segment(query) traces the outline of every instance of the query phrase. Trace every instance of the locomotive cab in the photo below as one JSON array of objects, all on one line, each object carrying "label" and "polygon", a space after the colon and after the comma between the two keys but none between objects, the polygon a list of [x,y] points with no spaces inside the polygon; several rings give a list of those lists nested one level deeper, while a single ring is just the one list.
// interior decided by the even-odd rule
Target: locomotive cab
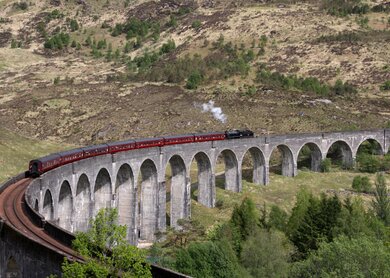
[{"label": "locomotive cab", "polygon": [[40,171],[39,171],[41,167],[40,168],[41,162],[37,160],[32,160],[31,162],[30,160],[29,169],[29,175],[34,178],[39,176],[40,175]]}]

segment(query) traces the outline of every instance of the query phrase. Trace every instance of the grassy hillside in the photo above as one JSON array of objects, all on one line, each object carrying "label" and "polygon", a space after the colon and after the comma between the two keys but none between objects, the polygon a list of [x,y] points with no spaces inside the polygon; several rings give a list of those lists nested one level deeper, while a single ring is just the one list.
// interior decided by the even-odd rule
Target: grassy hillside
[{"label": "grassy hillside", "polygon": [[0,132],[0,183],[3,182],[12,176],[28,169],[28,163],[31,159],[43,156],[47,154],[72,147],[66,144],[60,144],[46,141],[30,139],[16,134],[1,127]]},{"label": "grassy hillside", "polygon": [[[389,9],[377,1],[317,1],[293,3],[293,1],[226,1],[202,0],[68,1],[7,1],[0,3],[0,110],[2,114],[0,125],[10,130],[17,130],[36,138],[84,144],[136,137],[247,127],[259,134],[361,129],[386,126],[389,120],[390,60],[387,41],[390,35]],[[220,107],[228,120],[220,121],[201,108],[210,101],[214,101],[215,107]]]},{"label": "grassy hillside", "polygon": [[[258,208],[262,208],[264,203],[269,210],[271,205],[277,205],[284,210],[290,212],[295,203],[295,199],[296,195],[301,188],[304,188],[316,195],[322,193],[330,194],[337,193],[342,199],[349,195],[354,196],[361,196],[368,205],[372,197],[365,194],[358,194],[350,191],[353,178],[357,175],[362,175],[362,173],[341,171],[335,171],[327,173],[318,173],[306,171],[299,171],[298,175],[293,178],[286,177],[274,174],[271,174],[270,184],[266,186],[261,186],[250,183],[243,180],[243,191],[240,193],[235,193],[221,189],[222,184],[217,180],[217,208],[207,208],[192,200],[192,218],[198,221],[203,226],[207,228],[218,223],[230,219],[232,210],[236,204],[240,204],[244,197],[248,197],[252,199]],[[370,174],[363,174],[370,177],[373,183],[376,175]]]}]

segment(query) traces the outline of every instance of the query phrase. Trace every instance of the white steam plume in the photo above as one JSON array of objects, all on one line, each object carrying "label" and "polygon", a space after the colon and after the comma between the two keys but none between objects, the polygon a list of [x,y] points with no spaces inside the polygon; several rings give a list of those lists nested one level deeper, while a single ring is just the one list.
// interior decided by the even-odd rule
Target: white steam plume
[{"label": "white steam plume", "polygon": [[227,116],[223,113],[221,108],[220,107],[216,107],[214,106],[215,102],[211,100],[207,103],[203,103],[202,106],[202,112],[210,112],[212,113],[214,118],[222,122],[222,123],[226,123],[227,119]]}]

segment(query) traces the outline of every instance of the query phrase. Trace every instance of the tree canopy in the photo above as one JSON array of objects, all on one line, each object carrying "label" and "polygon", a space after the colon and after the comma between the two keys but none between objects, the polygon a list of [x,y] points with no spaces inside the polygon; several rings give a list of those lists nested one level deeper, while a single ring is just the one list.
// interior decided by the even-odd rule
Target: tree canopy
[{"label": "tree canopy", "polygon": [[118,213],[116,209],[101,209],[96,216],[91,222],[91,228],[86,232],[77,232],[76,238],[73,242],[74,249],[80,253],[85,259],[85,263],[71,262],[65,260],[62,266],[63,273],[63,277],[100,277],[140,277],[145,278],[152,277],[150,269],[150,265],[146,262],[146,257],[145,252],[129,244],[126,240],[126,226],[118,225],[117,223]]}]

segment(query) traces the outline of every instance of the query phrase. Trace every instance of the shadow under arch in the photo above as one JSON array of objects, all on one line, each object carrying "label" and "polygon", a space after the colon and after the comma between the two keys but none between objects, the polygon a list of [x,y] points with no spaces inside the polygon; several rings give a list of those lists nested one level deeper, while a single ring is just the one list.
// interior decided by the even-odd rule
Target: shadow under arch
[{"label": "shadow under arch", "polygon": [[318,145],[314,143],[310,142],[303,145],[302,145],[297,154],[297,167],[300,168],[305,167],[315,172],[320,172],[321,170],[322,154],[320,149]]},{"label": "shadow under arch", "polygon": [[[20,278],[22,277],[21,272],[21,270],[18,264],[13,256],[11,256],[8,260],[6,264],[5,273],[5,278]],[[0,273],[1,275],[1,271]]]},{"label": "shadow under arch", "polygon": [[117,173],[115,186],[116,206],[118,209],[118,220],[120,225],[127,225],[127,236],[130,241],[136,227],[136,194],[134,182],[134,177],[133,172],[130,166],[126,163],[119,168]]},{"label": "shadow under arch", "polygon": [[58,217],[59,223],[58,221],[59,226],[67,230],[72,231],[73,208],[73,199],[71,189],[69,182],[65,180],[62,184],[60,188],[59,198],[58,203]]},{"label": "shadow under arch", "polygon": [[34,210],[38,212],[39,212],[39,204],[38,199],[35,199],[34,206]]},{"label": "shadow under arch", "polygon": [[224,165],[224,176],[223,174],[224,182],[224,186],[223,186],[225,190],[229,190],[234,192],[238,192],[240,191],[239,184],[239,178],[238,163],[236,154],[231,150],[229,149],[224,149],[217,157],[217,165],[219,159],[219,162],[222,158]]},{"label": "shadow under arch", "polygon": [[52,195],[50,190],[48,189],[47,189],[44,196],[43,206],[42,210],[42,214],[45,218],[47,220],[53,220],[54,216],[54,208]]},{"label": "shadow under arch", "polygon": [[262,151],[257,147],[250,147],[245,153],[242,160],[242,177],[248,181],[258,185],[266,185],[266,168],[265,159]]},{"label": "shadow under arch", "polygon": [[384,149],[380,143],[376,139],[370,138],[368,138],[364,140],[358,145],[358,147],[356,151],[356,155],[359,155],[360,153],[364,153],[372,155],[384,155],[385,152]]},{"label": "shadow under arch", "polygon": [[142,164],[140,168],[141,179],[139,184],[137,188],[138,212],[138,240],[152,241],[154,240],[157,229],[158,212],[157,208],[159,200],[158,197],[158,187],[157,172],[157,168],[155,164],[151,159],[146,159]]},{"label": "shadow under arch", "polygon": [[349,169],[353,167],[353,156],[351,147],[344,141],[340,140],[333,142],[331,146],[328,148],[326,157],[331,159],[332,163],[333,164],[341,166],[344,169]]},{"label": "shadow under arch", "polygon": [[91,215],[91,192],[90,183],[88,178],[86,174],[82,174],[79,178],[76,189],[75,201],[74,222],[74,230],[79,231],[86,231],[88,228]]},{"label": "shadow under arch", "polygon": [[[270,159],[270,169],[274,168],[279,168],[281,167],[280,171],[273,171],[287,177],[291,177],[295,176],[294,167],[294,161],[293,154],[291,150],[288,146],[282,144],[282,145],[275,146],[271,152]],[[281,165],[271,165],[271,158],[276,151],[280,152],[281,161]]]},{"label": "shadow under arch", "polygon": [[111,178],[109,173],[106,168],[101,168],[96,178],[94,190],[94,216],[98,213],[100,209],[105,208],[111,208],[112,191],[111,186]]},{"label": "shadow under arch", "polygon": [[175,155],[170,158],[168,163],[166,166],[166,172],[167,174],[170,166],[170,173],[171,175],[166,178],[166,195],[167,221],[167,225],[174,227],[178,227],[177,221],[188,217],[187,212],[187,208],[189,201],[187,195],[187,174],[186,167],[184,161],[180,155]]},{"label": "shadow under arch", "polygon": [[[215,185],[213,182],[212,172],[212,168],[210,160],[207,154],[203,152],[199,152],[194,155],[191,161],[191,165],[195,160],[197,169],[197,183],[191,184],[191,196],[198,202],[203,205],[207,207],[214,207],[214,203]],[[195,190],[198,190],[198,194],[196,199],[193,195]]]}]

